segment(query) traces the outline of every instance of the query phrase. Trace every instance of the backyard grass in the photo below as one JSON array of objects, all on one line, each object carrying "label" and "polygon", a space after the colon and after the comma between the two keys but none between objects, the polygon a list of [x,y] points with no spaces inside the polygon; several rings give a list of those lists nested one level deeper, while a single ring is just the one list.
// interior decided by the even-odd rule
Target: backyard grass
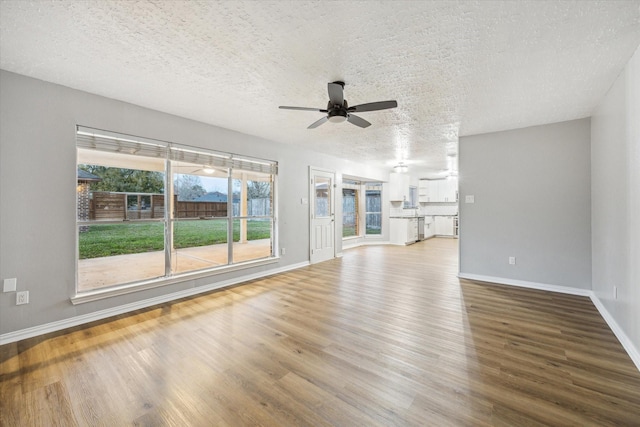
[{"label": "backyard grass", "polygon": [[[164,227],[162,223],[156,222],[152,223],[90,225],[87,231],[79,233],[79,258],[83,259],[164,250]],[[178,249],[223,243],[227,242],[227,220],[195,220],[193,221],[179,221],[174,224],[174,248]],[[270,221],[264,221],[248,220],[247,225],[247,240],[265,239],[270,237],[271,231]],[[235,219],[233,229],[233,242],[239,241],[240,229],[240,221]]]},{"label": "backyard grass", "polygon": [[[356,229],[355,225],[351,226],[343,226],[343,238],[348,237],[356,236]],[[367,227],[366,230],[366,235],[379,235],[381,234],[381,230],[378,226],[377,228]]]}]

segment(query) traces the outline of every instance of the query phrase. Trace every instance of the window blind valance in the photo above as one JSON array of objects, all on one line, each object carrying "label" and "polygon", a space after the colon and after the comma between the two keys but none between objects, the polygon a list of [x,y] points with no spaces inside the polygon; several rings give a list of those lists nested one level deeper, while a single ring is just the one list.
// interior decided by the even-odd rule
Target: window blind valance
[{"label": "window blind valance", "polygon": [[77,147],[86,149],[149,157],[160,158],[218,168],[226,168],[272,174],[277,174],[277,162],[252,158],[228,153],[218,152],[160,141],[156,141],[112,133],[78,126],[76,137]]},{"label": "window blind valance", "polygon": [[117,137],[90,133],[83,130],[78,130],[76,137],[77,147],[87,149],[117,153],[158,158],[166,158],[167,154],[167,146],[165,145],[133,140],[125,137]]}]

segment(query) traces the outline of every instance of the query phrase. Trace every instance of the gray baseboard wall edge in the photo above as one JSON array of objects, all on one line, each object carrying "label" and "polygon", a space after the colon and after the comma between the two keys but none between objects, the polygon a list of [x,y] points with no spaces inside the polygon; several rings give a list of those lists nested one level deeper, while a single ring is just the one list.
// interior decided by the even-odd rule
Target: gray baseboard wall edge
[{"label": "gray baseboard wall edge", "polygon": [[602,303],[591,290],[582,289],[532,282],[489,276],[462,273],[458,273],[458,278],[497,284],[506,285],[561,293],[589,297],[598,311],[619,341],[639,371],[640,371],[640,353]]},{"label": "gray baseboard wall edge", "polygon": [[176,292],[147,299],[115,307],[44,324],[7,333],[0,335],[0,345],[2,345],[45,334],[58,331],[118,315],[149,307],[167,302],[208,292],[221,289],[248,281],[289,271],[308,266],[310,261],[294,264],[283,267],[247,275],[224,281],[212,283],[208,285],[191,288]]}]

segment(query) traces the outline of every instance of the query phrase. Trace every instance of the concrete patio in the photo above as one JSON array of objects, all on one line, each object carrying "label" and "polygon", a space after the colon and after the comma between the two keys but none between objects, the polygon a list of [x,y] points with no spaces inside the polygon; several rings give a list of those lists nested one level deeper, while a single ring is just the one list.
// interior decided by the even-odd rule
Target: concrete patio
[{"label": "concrete patio", "polygon": [[[150,252],[78,260],[78,292],[84,292],[121,284],[152,279],[164,275],[164,251]],[[211,268],[228,264],[227,243],[214,245],[179,249],[172,252],[174,259],[174,274]],[[269,257],[271,253],[270,238],[233,244],[233,258],[234,264],[241,262]]]}]

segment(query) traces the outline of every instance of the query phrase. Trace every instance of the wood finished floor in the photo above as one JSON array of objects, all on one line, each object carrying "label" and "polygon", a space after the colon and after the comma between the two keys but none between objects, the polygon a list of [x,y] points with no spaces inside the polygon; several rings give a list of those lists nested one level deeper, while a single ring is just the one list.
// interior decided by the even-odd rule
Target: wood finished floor
[{"label": "wood finished floor", "polygon": [[284,426],[411,426],[640,425],[640,374],[588,298],[461,280],[457,279],[457,240],[433,239],[407,247],[369,246],[346,251],[343,258],[254,281],[233,288],[171,303],[104,321],[0,347],[0,421],[3,426],[100,425],[240,426],[245,425]]}]

